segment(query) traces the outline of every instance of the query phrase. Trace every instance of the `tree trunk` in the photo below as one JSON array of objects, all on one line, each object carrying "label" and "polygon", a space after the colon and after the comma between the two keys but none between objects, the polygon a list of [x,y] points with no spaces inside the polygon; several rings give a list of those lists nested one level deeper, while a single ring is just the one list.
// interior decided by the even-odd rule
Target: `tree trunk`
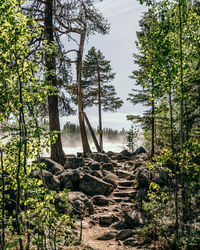
[{"label": "tree trunk", "polygon": [[3,153],[1,149],[0,150],[0,156],[2,176],[1,175],[2,183],[2,208],[1,206],[2,214],[2,224],[1,241],[1,248],[4,249],[5,245],[5,190],[4,173],[3,157]]},{"label": "tree trunk", "polygon": [[87,116],[85,112],[84,113],[84,117],[87,125],[90,131],[91,135],[93,139],[93,141],[95,145],[98,152],[101,152],[101,150],[97,140],[94,132]]},{"label": "tree trunk", "polygon": [[152,109],[152,131],[151,146],[151,158],[155,157],[154,156],[155,150],[155,109],[154,94],[154,82],[152,79],[152,99],[151,103]]},{"label": "tree trunk", "polygon": [[171,149],[174,155],[174,135],[173,120],[173,113],[172,98],[172,93],[171,84],[171,80],[169,76],[169,98],[170,114],[170,139]]},{"label": "tree trunk", "polygon": [[[57,82],[56,75],[54,75],[56,72],[56,64],[55,53],[50,54],[52,55],[46,54],[45,56],[46,66],[47,70],[46,79],[48,83],[52,85],[52,87],[55,87],[55,91],[52,95],[48,96],[48,102],[49,120],[49,124],[50,132],[56,131],[58,132],[56,141],[55,143],[51,143],[51,159],[63,165],[64,165],[65,161],[64,152],[62,146],[60,130],[59,112],[58,109],[58,97]],[[53,8],[53,0],[46,0],[45,5],[45,19],[44,23],[45,31],[45,35],[47,42],[47,43],[50,47],[52,45],[54,41],[53,32],[53,16],[52,12]],[[54,74],[50,73],[54,71]]]},{"label": "tree trunk", "polygon": [[80,35],[80,43],[77,60],[77,90],[78,106],[79,122],[81,135],[83,151],[86,154],[91,152],[90,147],[88,141],[85,125],[84,120],[83,106],[82,97],[81,77],[82,71],[82,61],[83,53],[85,38],[85,32],[81,34]]},{"label": "tree trunk", "polygon": [[101,151],[103,151],[103,137],[102,122],[102,117],[101,102],[101,81],[99,69],[98,70],[97,74],[98,72],[98,106],[99,122],[99,143]]}]

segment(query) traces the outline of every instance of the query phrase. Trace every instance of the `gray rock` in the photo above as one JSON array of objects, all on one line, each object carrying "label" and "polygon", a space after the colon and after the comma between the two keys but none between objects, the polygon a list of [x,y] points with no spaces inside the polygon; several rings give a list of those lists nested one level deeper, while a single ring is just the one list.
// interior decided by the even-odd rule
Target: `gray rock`
[{"label": "gray rock", "polygon": [[131,194],[131,197],[132,199],[141,201],[146,199],[147,197],[147,189],[140,189],[136,191]]},{"label": "gray rock", "polygon": [[170,178],[167,172],[166,172],[161,169],[156,168],[156,169],[153,174],[153,181],[162,187],[170,184]]},{"label": "gray rock", "polygon": [[101,215],[99,218],[99,223],[102,224],[107,225],[111,225],[113,223],[114,219],[113,215],[110,213],[109,213],[105,215]]},{"label": "gray rock", "polygon": [[108,157],[110,157],[114,155],[115,153],[111,151],[108,151],[107,153]]},{"label": "gray rock", "polygon": [[50,172],[46,170],[42,170],[42,174],[40,171],[39,174],[40,178],[45,180],[44,181],[44,182],[47,188],[51,190],[59,190],[60,188],[60,182],[58,177],[54,175]]},{"label": "gray rock", "polygon": [[105,182],[109,183],[114,186],[115,189],[117,186],[117,184],[118,180],[116,175],[112,173],[108,173],[103,179]]},{"label": "gray rock", "polygon": [[129,228],[133,226],[129,226],[131,225],[129,224],[125,221],[120,221],[118,222],[111,227],[117,230],[127,229],[131,229]]},{"label": "gray rock", "polygon": [[114,167],[112,163],[103,163],[102,166],[102,170],[106,170],[112,172],[114,172]]},{"label": "gray rock", "polygon": [[101,172],[96,170],[95,170],[90,173],[92,176],[96,176],[96,177],[101,179],[102,177],[103,179],[103,176]]},{"label": "gray rock", "polygon": [[59,176],[59,179],[61,184],[61,188],[64,189],[64,188],[67,189],[75,190],[78,189],[80,181],[80,175],[78,171],[77,170],[73,170],[69,169],[69,170],[63,173]]},{"label": "gray rock", "polygon": [[126,150],[121,151],[120,154],[126,157],[132,157],[132,155],[129,151],[125,149]]},{"label": "gray rock", "polygon": [[115,173],[120,177],[125,178],[129,178],[131,174],[129,173],[131,172],[120,170],[119,170]]},{"label": "gray rock", "polygon": [[117,154],[115,158],[115,159],[119,161],[124,160],[124,156],[121,154]]},{"label": "gray rock", "polygon": [[144,215],[144,214],[137,210],[129,211],[124,210],[123,212],[124,218],[128,224],[133,225],[131,226],[135,226],[144,225],[146,221],[146,219]]},{"label": "gray rock", "polygon": [[[42,171],[38,170],[32,170],[29,176],[31,178],[41,179],[40,176],[40,172]],[[2,185],[2,184],[1,183],[1,185]]]},{"label": "gray rock", "polygon": [[83,193],[81,192],[77,192],[78,191],[74,192],[70,192],[67,194],[67,198],[74,208],[76,212],[80,212],[81,213],[83,209],[83,212],[88,211],[86,212],[93,213],[94,211],[92,204],[89,200],[87,196]]},{"label": "gray rock", "polygon": [[101,206],[108,205],[109,204],[109,200],[106,196],[102,195],[97,195],[92,197],[92,202],[96,205]]},{"label": "gray rock", "polygon": [[47,157],[42,158],[40,160],[41,164],[43,163],[46,165],[41,167],[55,175],[58,175],[62,173],[63,171],[64,173],[64,167],[58,163],[54,161]]},{"label": "gray rock", "polygon": [[105,232],[101,235],[96,238],[96,240],[110,240],[114,238],[115,238],[116,232],[114,231],[107,231]]},{"label": "gray rock", "polygon": [[110,159],[106,154],[102,153],[94,153],[96,154],[92,154],[91,157],[96,161],[100,163],[101,162],[106,163],[110,163],[111,160]]},{"label": "gray rock", "polygon": [[66,160],[64,167],[66,169],[76,169],[80,167],[83,167],[84,163],[82,158],[72,157],[67,157]]},{"label": "gray rock", "polygon": [[138,183],[138,188],[148,188],[150,183],[150,174],[148,170],[146,168],[142,167],[135,170],[136,171],[135,173],[136,179]]},{"label": "gray rock", "polygon": [[96,161],[92,161],[88,162],[88,166],[92,169],[90,170],[100,170],[100,163]]},{"label": "gray rock", "polygon": [[133,154],[134,155],[140,154],[147,153],[146,149],[144,147],[140,146]]},{"label": "gray rock", "polygon": [[124,240],[130,237],[134,234],[134,231],[130,229],[124,229],[120,231],[116,234],[116,240]]},{"label": "gray rock", "polygon": [[80,186],[79,186],[81,190],[85,193],[92,195],[97,195],[99,194],[106,195],[110,194],[113,190],[113,186],[110,184],[105,182],[98,178],[97,177],[86,174],[84,174],[84,175],[80,182]]}]

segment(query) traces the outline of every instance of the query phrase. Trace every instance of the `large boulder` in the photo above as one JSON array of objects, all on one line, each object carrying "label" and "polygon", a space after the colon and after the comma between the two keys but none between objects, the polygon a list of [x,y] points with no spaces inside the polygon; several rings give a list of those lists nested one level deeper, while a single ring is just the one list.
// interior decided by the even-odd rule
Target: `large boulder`
[{"label": "large boulder", "polygon": [[144,214],[137,210],[128,210],[130,211],[124,210],[123,213],[124,218],[128,224],[130,224],[132,226],[137,226],[144,225],[146,223],[146,219],[144,215]]},{"label": "large boulder", "polygon": [[112,173],[108,173],[103,179],[103,181],[107,182],[108,183],[109,183],[114,186],[115,189],[117,187],[118,179],[116,175]]},{"label": "large boulder", "polygon": [[53,190],[59,190],[61,185],[58,176],[53,175],[52,173],[46,170],[42,170],[42,174],[40,170],[39,172],[40,179],[43,179],[45,184],[48,189]]},{"label": "large boulder", "polygon": [[95,176],[101,179],[102,177],[103,179],[103,176],[101,172],[96,170],[92,171],[90,174],[93,176]]},{"label": "large boulder", "polygon": [[103,163],[102,166],[102,170],[106,170],[112,172],[114,172],[114,167],[112,163]]},{"label": "large boulder", "polygon": [[45,164],[46,165],[41,167],[55,175],[58,175],[62,173],[63,171],[64,173],[64,167],[58,163],[54,161],[47,157],[44,157],[40,159],[40,162]]},{"label": "large boulder", "polygon": [[151,181],[150,178],[150,174],[149,170],[145,169],[147,168],[142,167],[135,170],[135,176],[138,183],[138,188],[148,188]]},{"label": "large boulder", "polygon": [[86,174],[84,174],[84,175],[80,182],[80,186],[79,186],[82,191],[87,194],[94,195],[103,194],[101,195],[106,195],[110,194],[113,190],[113,186],[110,184],[105,182],[98,178],[97,177]]},{"label": "large boulder", "polygon": [[169,174],[165,171],[161,169],[157,168],[156,168],[155,172],[154,170],[152,181],[156,183],[162,187],[170,184],[170,179]]},{"label": "large boulder", "polygon": [[144,154],[142,153],[147,153],[146,149],[142,146],[141,146],[133,153],[133,155]]},{"label": "large boulder", "polygon": [[80,180],[80,175],[78,171],[76,170],[72,170],[70,169],[66,171],[65,172],[58,176],[61,184],[61,188],[64,189],[77,190],[79,186]]},{"label": "large boulder", "polygon": [[112,230],[110,231],[106,231],[102,234],[100,236],[96,237],[96,240],[101,240],[105,241],[106,240],[110,240],[114,238],[115,238],[116,232],[117,231]]},{"label": "large boulder", "polygon": [[106,163],[110,163],[111,160],[110,159],[106,154],[102,153],[95,153],[90,156],[96,161],[100,163],[101,162]]},{"label": "large boulder", "polygon": [[93,160],[88,162],[88,166],[89,166],[91,170],[100,170],[101,167],[99,162]]},{"label": "large boulder", "polygon": [[109,200],[106,196],[102,195],[96,195],[92,197],[92,200],[93,204],[94,204],[98,206],[102,206],[107,205],[109,204]]},{"label": "large boulder", "polygon": [[67,157],[66,160],[64,167],[66,169],[76,169],[83,166],[84,164],[84,162],[82,158],[72,157]]},{"label": "large boulder", "polygon": [[125,149],[126,150],[121,151],[120,154],[126,157],[131,158],[132,156],[132,155],[129,151]]},{"label": "large boulder", "polygon": [[132,229],[123,229],[119,231],[116,235],[116,240],[124,240],[132,236],[133,236],[134,232]]},{"label": "large boulder", "polygon": [[94,211],[92,204],[89,200],[87,196],[83,193],[81,192],[77,192],[77,191],[75,192],[70,192],[67,194],[67,198],[68,200],[72,205],[76,212],[80,213],[84,212],[93,213]]}]

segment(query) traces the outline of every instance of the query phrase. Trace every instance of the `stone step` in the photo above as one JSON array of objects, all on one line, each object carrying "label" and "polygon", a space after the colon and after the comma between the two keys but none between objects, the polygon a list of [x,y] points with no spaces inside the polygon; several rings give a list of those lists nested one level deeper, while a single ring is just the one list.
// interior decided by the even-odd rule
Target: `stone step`
[{"label": "stone step", "polygon": [[128,187],[132,187],[134,183],[133,181],[120,181],[119,183],[118,181],[118,186]]},{"label": "stone step", "polygon": [[115,197],[130,197],[133,192],[134,191],[127,191],[125,192],[114,192],[112,195]]},{"label": "stone step", "polygon": [[117,190],[123,190],[132,191],[130,190],[134,191],[136,190],[132,187],[128,187],[118,186]]}]

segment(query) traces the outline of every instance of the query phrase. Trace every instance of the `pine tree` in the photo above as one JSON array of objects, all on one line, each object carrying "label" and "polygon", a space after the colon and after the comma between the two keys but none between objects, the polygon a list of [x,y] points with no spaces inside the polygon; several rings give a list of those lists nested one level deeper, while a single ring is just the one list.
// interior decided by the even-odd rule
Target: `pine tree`
[{"label": "pine tree", "polygon": [[103,133],[102,124],[102,111],[110,111],[114,112],[121,107],[123,102],[120,98],[116,96],[116,92],[114,86],[109,83],[114,79],[115,75],[112,71],[111,64],[110,66],[110,61],[106,60],[101,51],[96,49],[94,46],[88,52],[83,63],[83,101],[85,107],[89,106],[98,105],[99,128],[98,133],[99,131],[99,142],[101,150],[103,150],[103,146],[102,131]]}]

